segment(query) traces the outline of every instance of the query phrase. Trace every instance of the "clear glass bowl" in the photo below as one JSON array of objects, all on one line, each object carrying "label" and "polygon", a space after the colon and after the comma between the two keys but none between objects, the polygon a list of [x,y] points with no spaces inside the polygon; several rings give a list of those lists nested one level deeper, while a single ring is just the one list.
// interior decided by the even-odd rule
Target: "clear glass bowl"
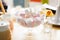
[{"label": "clear glass bowl", "polygon": [[[25,10],[23,11],[24,10],[21,11],[16,13],[15,15],[17,23],[18,23],[23,26],[26,27],[34,27],[38,26],[42,23],[44,23],[44,20],[45,14],[40,15],[40,12],[36,11],[38,12],[34,12]],[[31,9],[30,8],[30,10],[31,10]]]}]

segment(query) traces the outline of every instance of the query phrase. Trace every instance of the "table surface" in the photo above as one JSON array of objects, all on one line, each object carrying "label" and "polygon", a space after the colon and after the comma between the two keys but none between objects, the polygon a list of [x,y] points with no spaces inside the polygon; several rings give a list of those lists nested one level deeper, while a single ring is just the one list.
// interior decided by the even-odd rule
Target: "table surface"
[{"label": "table surface", "polygon": [[[33,35],[32,34],[33,40],[46,40],[51,40],[50,34],[51,33],[44,33],[43,30],[44,32],[43,28],[44,30],[44,25],[42,24],[41,23],[38,27],[30,28],[23,27],[17,23],[14,23],[14,29],[12,35],[12,40],[27,40],[27,35],[30,31]],[[52,36],[54,36],[52,38],[54,37],[54,39],[52,39],[52,40],[56,40],[60,40],[59,36],[60,38],[60,30],[57,30],[55,34],[54,32]]]}]

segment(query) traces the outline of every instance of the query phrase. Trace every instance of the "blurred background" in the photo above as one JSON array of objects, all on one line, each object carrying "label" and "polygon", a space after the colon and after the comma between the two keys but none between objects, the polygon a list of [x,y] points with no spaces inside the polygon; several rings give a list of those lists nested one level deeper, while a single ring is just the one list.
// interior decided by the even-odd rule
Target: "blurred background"
[{"label": "blurred background", "polygon": [[40,5],[46,3],[52,6],[56,7],[57,3],[58,5],[58,0],[4,0],[7,4],[8,5],[12,7],[14,6],[21,5],[23,7],[35,7],[33,6]]},{"label": "blurred background", "polygon": [[[30,34],[31,35],[31,33],[35,35],[33,35],[36,38],[36,40],[42,40],[43,39],[43,40],[46,40],[47,39],[47,40],[51,40],[52,37],[52,40],[54,39],[54,40],[60,40],[60,29],[58,31],[57,30],[54,30],[54,29],[52,30],[53,26],[52,26],[52,28],[50,28],[50,25],[47,24],[51,21],[51,24],[53,25],[52,23],[55,23],[55,14],[57,14],[56,18],[58,18],[57,20],[59,20],[60,19],[60,5],[57,7],[59,0],[2,0],[2,3],[1,2],[0,0],[1,8],[0,8],[3,13],[8,13],[8,14],[6,14],[1,17],[2,20],[5,20],[9,22],[11,24],[9,25],[10,28],[10,25],[11,25],[11,29],[13,29],[13,34],[12,35],[13,36],[13,40],[22,40],[23,38],[25,38],[25,35],[28,35],[29,36],[28,34]],[[39,26],[35,27],[36,25],[41,24],[41,25],[39,25]],[[54,18],[52,19],[53,21],[50,20],[50,18]],[[56,26],[57,28],[60,27],[60,25],[58,27]],[[48,4],[44,6],[44,4]],[[3,3],[3,6],[2,6],[2,3]],[[57,11],[56,11],[56,8],[57,8]],[[5,12],[5,9],[6,9],[6,12]],[[26,29],[25,27],[27,25]],[[25,33],[28,33],[28,34],[25,34]],[[46,6],[47,8],[44,7]],[[20,35],[22,35],[21,37]],[[2,13],[1,13],[2,16]],[[58,22],[59,23],[60,21]],[[52,6],[50,7],[50,6]],[[4,9],[4,8],[6,8]],[[20,19],[20,18],[22,18]],[[20,25],[20,24],[22,24]],[[21,26],[21,25],[23,25]],[[30,26],[28,27],[28,26]],[[30,33],[30,32],[32,32]],[[2,38],[2,39],[4,39]],[[45,38],[47,38],[45,39]],[[47,5],[48,5],[48,6]],[[3,7],[4,6],[4,7]],[[54,20],[53,19],[54,19]],[[48,23],[47,23],[48,22]],[[0,23],[1,24],[1,23]]]}]

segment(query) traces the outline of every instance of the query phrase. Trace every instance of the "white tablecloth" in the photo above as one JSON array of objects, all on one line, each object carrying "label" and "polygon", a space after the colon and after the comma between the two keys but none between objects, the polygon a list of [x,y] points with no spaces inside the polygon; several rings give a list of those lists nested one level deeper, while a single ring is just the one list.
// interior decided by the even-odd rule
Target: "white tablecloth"
[{"label": "white tablecloth", "polygon": [[[34,40],[60,40],[60,30],[57,30],[55,34],[53,33],[52,36],[50,37],[50,34],[48,33],[45,34],[43,33],[44,30],[43,29],[44,29],[44,26],[42,24],[37,27],[34,27],[34,28],[26,28],[26,27],[23,27],[20,25],[16,23],[14,23],[14,30],[13,29],[12,40],[25,40],[28,33],[29,33],[31,30],[32,34],[33,34]],[[55,39],[50,39],[51,37]],[[54,37],[55,37],[55,38]]]},{"label": "white tablecloth", "polygon": [[32,28],[28,28],[20,26],[19,24],[15,23],[14,25],[13,36],[12,34],[13,38],[11,39],[16,40],[24,40],[27,35],[25,34],[27,34],[31,31],[33,32],[31,33],[35,36],[32,37],[35,37],[35,40],[40,40],[41,39],[42,40],[43,36],[42,33],[43,27],[42,23],[40,26]]}]

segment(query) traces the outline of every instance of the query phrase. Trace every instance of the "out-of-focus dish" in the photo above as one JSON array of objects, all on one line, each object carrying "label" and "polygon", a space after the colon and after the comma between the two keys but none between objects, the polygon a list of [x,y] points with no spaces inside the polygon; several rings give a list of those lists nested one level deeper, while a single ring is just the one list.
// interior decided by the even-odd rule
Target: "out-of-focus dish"
[{"label": "out-of-focus dish", "polygon": [[44,20],[48,17],[50,17],[54,16],[53,12],[50,10],[45,9],[47,8],[41,8],[41,10],[34,10],[34,8],[32,9],[28,9],[30,8],[22,10],[16,12],[15,16],[17,21],[19,24],[24,26],[25,27],[35,27],[39,25],[43,22],[44,24]]},{"label": "out-of-focus dish", "polygon": [[17,13],[16,14],[16,19],[19,24],[25,27],[35,27],[41,24],[41,18],[40,13],[33,13],[31,10],[31,8],[29,12],[29,10],[24,10],[22,13],[21,11]]}]

